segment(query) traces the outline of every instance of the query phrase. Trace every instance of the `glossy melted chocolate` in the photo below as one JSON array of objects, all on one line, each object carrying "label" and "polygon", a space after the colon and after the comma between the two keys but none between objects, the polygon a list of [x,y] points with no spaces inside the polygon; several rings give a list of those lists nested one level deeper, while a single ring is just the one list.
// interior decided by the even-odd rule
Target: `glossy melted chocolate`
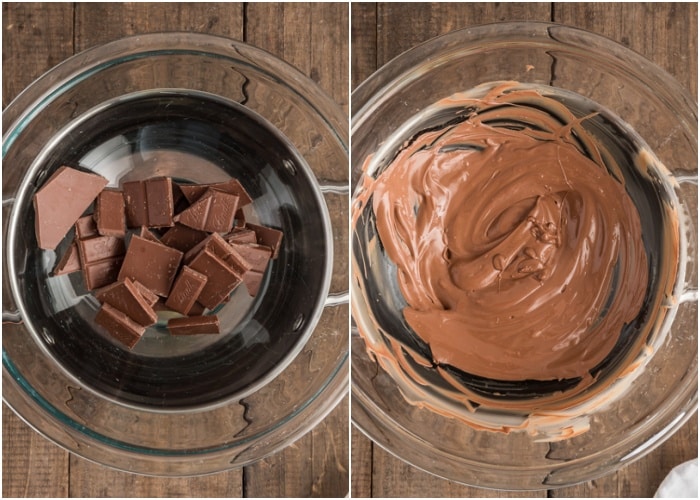
[{"label": "glossy melted chocolate", "polygon": [[647,288],[648,269],[639,214],[626,191],[622,175],[612,159],[603,157],[582,124],[590,116],[577,118],[563,104],[526,89],[508,91],[507,85],[494,88],[481,99],[453,98],[446,104],[472,110],[451,125],[423,132],[406,144],[362,196],[373,203],[378,235],[389,259],[396,264],[401,293],[408,304],[402,312],[410,327],[429,345],[434,364],[451,366],[477,376],[506,381],[579,379],[591,381],[591,371],[611,352],[623,328],[639,314]]}]

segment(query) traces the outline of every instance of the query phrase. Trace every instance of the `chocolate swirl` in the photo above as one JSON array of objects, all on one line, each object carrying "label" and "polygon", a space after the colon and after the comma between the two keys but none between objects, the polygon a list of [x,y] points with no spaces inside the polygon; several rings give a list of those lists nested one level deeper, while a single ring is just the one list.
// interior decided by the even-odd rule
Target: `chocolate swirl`
[{"label": "chocolate swirl", "polygon": [[399,286],[407,305],[402,313],[410,326],[429,346],[435,364],[453,366],[469,374],[502,381],[591,379],[591,372],[611,352],[624,325],[638,316],[647,289],[648,273],[639,214],[628,194],[619,168],[582,125],[594,115],[576,117],[563,105],[532,90],[513,90],[507,85],[496,87],[479,99],[458,96],[438,104],[456,109],[458,118],[447,126],[423,132],[406,144],[364,194],[367,200],[371,193],[378,235],[387,256],[396,265]]}]

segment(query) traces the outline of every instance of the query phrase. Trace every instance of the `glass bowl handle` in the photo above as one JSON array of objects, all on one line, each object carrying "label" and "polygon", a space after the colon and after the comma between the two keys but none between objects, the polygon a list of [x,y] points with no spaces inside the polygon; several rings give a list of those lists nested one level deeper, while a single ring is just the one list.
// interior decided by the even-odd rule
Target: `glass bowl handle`
[{"label": "glass bowl handle", "polygon": [[686,244],[685,246],[687,254],[685,257],[686,265],[685,276],[682,290],[679,296],[679,303],[692,302],[698,302],[698,247],[697,218],[698,184],[698,176],[696,172],[685,174],[680,174],[676,173],[674,176],[679,185],[678,192],[681,206],[684,211],[684,227],[680,230],[685,231]]},{"label": "glass bowl handle", "polygon": [[[340,181],[326,180],[319,179],[319,187],[330,213],[332,209],[328,196],[337,196],[345,198],[344,208],[345,218],[347,219],[349,204],[349,200],[350,188],[347,180]],[[332,307],[342,305],[349,304],[349,288],[347,282],[345,288],[339,291],[330,291],[325,299],[324,307]],[[334,233],[345,231],[346,233],[349,231],[346,220],[344,225],[340,227],[333,226],[334,235],[338,236]],[[334,272],[337,272],[339,263],[336,255],[334,265]],[[343,255],[347,256],[347,249],[335,248],[335,252],[344,251]],[[342,264],[347,272],[348,267],[347,258]]]}]

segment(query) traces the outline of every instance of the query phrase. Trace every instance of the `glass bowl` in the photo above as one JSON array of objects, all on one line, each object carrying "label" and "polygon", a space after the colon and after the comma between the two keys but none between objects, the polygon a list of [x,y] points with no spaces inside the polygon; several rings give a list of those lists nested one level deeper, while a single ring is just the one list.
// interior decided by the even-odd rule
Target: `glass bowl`
[{"label": "glass bowl", "polygon": [[[692,416],[697,406],[697,115],[695,102],[671,76],[636,53],[609,40],[586,31],[548,23],[498,23],[456,31],[431,40],[395,58],[365,81],[352,95],[351,156],[353,191],[351,265],[352,320],[352,418],[355,425],[377,444],[416,467],[454,481],[486,488],[534,490],[567,486],[606,475],[653,450]],[[458,115],[459,110],[445,107],[456,94],[482,94],[497,82],[518,82],[521,87],[536,87],[564,103],[585,103],[599,114],[588,132],[645,153],[641,162],[627,164],[627,172],[653,171],[653,187],[635,199],[635,205],[657,207],[645,212],[643,233],[651,278],[642,320],[622,330],[639,348],[600,364],[610,370],[592,373],[596,382],[574,399],[551,405],[543,395],[558,397],[567,391],[561,385],[537,386],[526,381],[522,397],[513,404],[503,404],[503,381],[482,378],[475,380],[431,359],[430,346],[416,336],[401,312],[406,303],[400,292],[395,265],[389,260],[375,226],[375,216],[368,189],[399,151],[425,130],[438,130]]]},{"label": "glass bowl", "polygon": [[[234,40],[198,34],[166,33],[130,37],[82,52],[49,71],[20,94],[3,113],[3,399],[31,427],[70,451],[107,466],[143,474],[179,476],[209,473],[244,466],[281,449],[308,431],[335,407],[347,390],[348,338],[344,326],[347,318],[347,262],[347,122],[341,109],[302,73],[264,51]],[[240,286],[226,303],[216,308],[222,331],[221,335],[170,336],[165,312],[131,351],[96,327],[94,320],[99,304],[85,288],[80,275],[51,276],[51,270],[69,242],[66,238],[55,252],[38,250],[34,230],[33,194],[56,169],[65,164],[100,173],[115,187],[126,181],[166,175],[183,182],[208,183],[238,178],[254,200],[244,210],[246,220],[281,229],[284,235],[279,255],[271,264],[254,299]]]}]

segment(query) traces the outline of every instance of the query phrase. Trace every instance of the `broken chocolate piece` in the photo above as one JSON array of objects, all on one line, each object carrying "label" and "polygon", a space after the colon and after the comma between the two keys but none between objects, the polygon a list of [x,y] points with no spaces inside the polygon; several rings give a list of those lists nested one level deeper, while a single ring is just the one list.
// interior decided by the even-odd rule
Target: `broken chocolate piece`
[{"label": "broken chocolate piece", "polygon": [[207,281],[207,276],[196,271],[187,266],[183,266],[172,288],[165,305],[171,309],[184,315],[188,315],[205,285]]},{"label": "broken chocolate piece", "polygon": [[224,238],[229,244],[238,243],[257,243],[257,237],[254,231],[250,229],[242,228],[235,228],[234,231],[224,236]]},{"label": "broken chocolate piece", "polygon": [[203,315],[203,314],[206,309],[202,304],[197,301],[194,304],[191,308],[189,314],[191,316],[198,316]]},{"label": "broken chocolate piece", "polygon": [[39,248],[54,250],[108,182],[104,177],[94,174],[80,171],[66,166],[61,166],[35,194],[33,200],[35,215],[35,233]]},{"label": "broken chocolate piece", "polygon": [[68,248],[55,266],[53,272],[52,271],[53,276],[68,274],[78,271],[82,268],[80,261],[77,244],[74,241]]},{"label": "broken chocolate piece", "polygon": [[217,233],[213,233],[208,237],[193,248],[185,255],[184,262],[188,263],[197,255],[206,248],[210,250],[219,258],[223,261],[240,276],[250,269],[251,265]]},{"label": "broken chocolate piece", "polygon": [[263,279],[265,273],[253,270],[249,270],[243,277],[243,280],[245,284],[249,294],[253,297],[257,295]]},{"label": "broken chocolate piece", "polygon": [[145,226],[141,226],[141,229],[139,234],[141,238],[143,238],[147,240],[160,243],[161,242],[156,235],[152,232]]},{"label": "broken chocolate piece", "polygon": [[153,307],[159,299],[159,297],[139,282],[137,281],[132,281],[132,282],[141,295],[149,306],[149,307]]},{"label": "broken chocolate piece", "polygon": [[99,325],[105,328],[110,335],[131,349],[140,339],[145,331],[145,327],[139,324],[130,318],[124,313],[106,303],[101,306],[94,321]]},{"label": "broken chocolate piece", "polygon": [[181,184],[180,188],[187,200],[191,203],[193,203],[203,196],[208,189],[214,189],[238,196],[239,198],[238,206],[241,207],[245,206],[252,202],[252,198],[250,196],[237,179],[233,179],[224,182],[209,184],[203,184],[193,185]]},{"label": "broken chocolate piece", "polygon": [[242,278],[231,269],[228,264],[215,255],[212,250],[206,248],[188,263],[191,268],[207,277],[207,281],[197,300],[208,309],[212,310],[226,298],[240,283]]},{"label": "broken chocolate piece", "polygon": [[208,189],[205,194],[175,218],[179,223],[197,230],[212,232],[227,233],[232,229],[235,214],[238,202],[238,196],[212,189]]},{"label": "broken chocolate piece", "polygon": [[207,233],[177,223],[171,228],[161,237],[161,243],[177,249],[185,253],[207,238]]},{"label": "broken chocolate piece", "polygon": [[121,191],[112,190],[105,189],[98,195],[95,208],[94,219],[96,223],[97,230],[100,235],[124,237],[126,233],[125,205],[123,195]]},{"label": "broken chocolate piece", "polygon": [[99,261],[83,266],[83,275],[87,290],[92,290],[98,288],[103,287],[116,281],[125,257],[120,256]]},{"label": "broken chocolate piece", "polygon": [[272,250],[272,259],[274,259],[278,256],[279,250],[283,236],[282,232],[276,229],[271,228],[250,223],[246,223],[246,228],[251,229],[256,232],[257,239],[257,243],[263,245],[270,247]]},{"label": "broken chocolate piece", "polygon": [[97,291],[95,296],[99,302],[108,304],[122,312],[139,324],[143,326],[149,326],[153,324],[157,321],[157,315],[131,280],[127,278],[123,281],[119,281],[103,288]]},{"label": "broken chocolate piece", "polygon": [[271,251],[270,247],[256,244],[247,244],[234,243],[230,246],[234,250],[250,265],[250,269],[263,273],[265,271],[270,260],[272,251]]},{"label": "broken chocolate piece", "polygon": [[81,263],[83,266],[103,260],[125,255],[125,244],[123,238],[110,236],[98,236],[91,238],[78,240],[77,244]]},{"label": "broken chocolate piece", "polygon": [[173,225],[173,201],[172,182],[169,177],[159,177],[140,181],[134,181],[126,182],[122,185],[126,208],[127,225],[132,228],[141,226],[154,227],[168,227]]},{"label": "broken chocolate piece", "polygon": [[77,239],[86,239],[95,236],[100,236],[94,219],[92,215],[88,215],[78,219],[75,224],[75,231]]},{"label": "broken chocolate piece", "polygon": [[182,318],[175,318],[168,320],[167,327],[171,334],[176,335],[210,334],[216,334],[220,333],[220,329],[218,317],[215,315],[210,316],[193,316]]},{"label": "broken chocolate piece", "polygon": [[183,254],[178,250],[134,235],[131,239],[119,276],[119,281],[128,278],[138,281],[159,296],[167,297],[179,267]]}]

